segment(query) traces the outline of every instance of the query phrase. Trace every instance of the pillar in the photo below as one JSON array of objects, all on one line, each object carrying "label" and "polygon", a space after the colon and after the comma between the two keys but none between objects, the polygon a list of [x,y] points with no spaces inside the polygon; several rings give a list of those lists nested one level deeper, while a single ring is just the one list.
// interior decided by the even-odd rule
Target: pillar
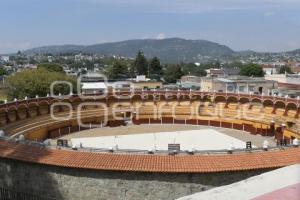
[{"label": "pillar", "polygon": [[26,118],[30,118],[30,115],[29,108],[26,108]]},{"label": "pillar", "polygon": [[6,124],[10,123],[9,115],[8,112],[9,114],[8,110],[5,114],[6,120]]},{"label": "pillar", "polygon": [[16,119],[16,121],[21,119],[20,118],[20,117],[18,113],[18,110],[15,110]]},{"label": "pillar", "polygon": [[273,121],[270,122],[270,127],[269,131],[268,136],[274,136],[275,134],[275,122]]},{"label": "pillar", "polygon": [[283,116],[288,116],[288,111],[289,111],[287,107],[286,106]]},{"label": "pillar", "polygon": [[272,114],[276,114],[276,108],[277,107],[273,106]]},{"label": "pillar", "polygon": [[250,111],[253,107],[253,105],[251,101],[248,108]]},{"label": "pillar", "polygon": [[37,116],[40,116],[41,114],[40,106],[37,106]]},{"label": "pillar", "polygon": [[296,114],[295,113],[295,118],[298,119],[300,114],[300,108],[298,108]]},{"label": "pillar", "polygon": [[226,102],[224,108],[228,108],[229,102]]}]

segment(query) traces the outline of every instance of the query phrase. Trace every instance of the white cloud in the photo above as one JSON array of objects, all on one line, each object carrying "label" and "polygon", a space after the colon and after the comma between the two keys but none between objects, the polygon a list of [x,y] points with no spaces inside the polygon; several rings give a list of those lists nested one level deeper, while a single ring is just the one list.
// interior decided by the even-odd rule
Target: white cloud
[{"label": "white cloud", "polygon": [[165,39],[166,38],[166,34],[164,33],[159,33],[156,38],[157,39]]}]

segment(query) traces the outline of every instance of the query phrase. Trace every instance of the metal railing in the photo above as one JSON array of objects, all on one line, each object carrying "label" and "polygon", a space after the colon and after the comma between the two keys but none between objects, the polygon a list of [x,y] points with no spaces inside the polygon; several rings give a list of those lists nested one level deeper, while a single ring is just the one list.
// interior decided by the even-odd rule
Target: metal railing
[{"label": "metal railing", "polygon": [[258,147],[246,148],[246,141],[245,144],[245,148],[224,149],[214,150],[199,150],[195,149],[174,151],[168,150],[158,150],[152,149],[150,150],[132,149],[106,148],[83,147],[75,147],[75,148],[68,144],[67,146],[61,146],[50,144],[46,144],[42,142],[33,141],[27,140],[22,140],[14,138],[13,139],[6,136],[1,136],[0,140],[5,140],[17,144],[29,145],[43,149],[55,149],[60,150],[75,151],[95,153],[107,153],[130,154],[180,154],[182,155],[187,154],[191,155],[192,154],[202,155],[217,154],[239,153],[254,152],[270,151],[277,150],[282,150],[299,147],[292,144],[282,144],[278,143],[277,145],[265,147]]}]

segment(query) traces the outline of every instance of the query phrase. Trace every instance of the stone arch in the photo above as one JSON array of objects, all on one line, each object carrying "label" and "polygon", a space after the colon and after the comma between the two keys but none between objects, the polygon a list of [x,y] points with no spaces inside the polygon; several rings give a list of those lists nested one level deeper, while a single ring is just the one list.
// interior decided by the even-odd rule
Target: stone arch
[{"label": "stone arch", "polygon": [[131,99],[133,102],[137,101],[141,101],[142,98],[140,94],[134,94],[131,98]]},{"label": "stone arch", "polygon": [[25,104],[23,103],[18,105],[17,114],[18,119],[24,119],[31,116],[29,116],[28,106]]},{"label": "stone arch", "polygon": [[236,96],[228,96],[227,101],[229,103],[237,103],[238,101],[238,97]]},{"label": "stone arch", "polygon": [[294,103],[290,102],[291,103],[287,103],[286,106],[287,109],[291,110],[294,109],[292,110],[297,110],[298,106]]},{"label": "stone arch", "polygon": [[195,100],[200,101],[201,99],[201,95],[197,94],[192,94],[192,100]]},{"label": "stone arch", "polygon": [[250,99],[246,97],[241,97],[239,100],[240,103],[243,104],[247,104],[248,103],[249,104],[250,103]]},{"label": "stone arch", "polygon": [[294,103],[291,102],[286,104],[285,113],[283,113],[287,116],[291,116],[292,117],[297,115],[298,110],[298,106]]},{"label": "stone arch", "polygon": [[251,101],[251,103],[256,103],[259,104],[257,103],[262,104],[262,100],[259,98],[253,98]]},{"label": "stone arch", "polygon": [[39,112],[39,114],[44,115],[44,114],[48,114],[50,112],[49,108],[50,110],[50,106],[48,101],[46,100],[41,101],[39,103],[39,108],[38,106]]},{"label": "stone arch", "polygon": [[31,117],[38,116],[40,114],[39,111],[39,103],[35,102],[31,102],[28,104],[28,108],[29,116]]},{"label": "stone arch", "polygon": [[5,108],[0,108],[0,125],[6,125],[7,123],[7,109]]},{"label": "stone arch", "polygon": [[263,101],[263,106],[266,107],[273,107],[274,106],[274,102],[272,100],[268,99],[267,99]]},{"label": "stone arch", "polygon": [[285,108],[286,110],[286,105],[284,101],[279,100],[274,103],[274,108],[273,113],[279,114],[278,112],[279,110],[282,111],[282,115],[286,115],[287,114]]},{"label": "stone arch", "polygon": [[7,110],[7,117],[10,122],[13,122],[18,120],[17,109],[18,108],[14,105],[10,106],[9,106]]},{"label": "stone arch", "polygon": [[277,109],[280,108],[285,109],[286,107],[286,105],[284,101],[279,100],[274,103],[274,107]]},{"label": "stone arch", "polygon": [[217,103],[222,103],[220,102],[225,103],[226,103],[226,97],[224,96],[216,96],[214,100],[216,104]]},{"label": "stone arch", "polygon": [[208,94],[206,94],[202,96],[202,101],[205,102],[211,102],[212,100],[212,95]]}]

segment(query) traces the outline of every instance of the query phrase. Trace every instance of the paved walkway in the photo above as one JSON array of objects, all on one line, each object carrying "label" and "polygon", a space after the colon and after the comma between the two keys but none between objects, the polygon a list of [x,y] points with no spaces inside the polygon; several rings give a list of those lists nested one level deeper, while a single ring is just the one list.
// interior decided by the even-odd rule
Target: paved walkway
[{"label": "paved walkway", "polygon": [[300,175],[299,177],[300,169],[300,164],[290,166],[286,167],[269,172],[232,184],[215,188],[210,190],[198,193],[188,196],[180,198],[179,200],[197,200],[201,199],[210,200],[231,200],[235,199],[246,200],[250,199],[255,200],[298,200],[300,196]]}]

